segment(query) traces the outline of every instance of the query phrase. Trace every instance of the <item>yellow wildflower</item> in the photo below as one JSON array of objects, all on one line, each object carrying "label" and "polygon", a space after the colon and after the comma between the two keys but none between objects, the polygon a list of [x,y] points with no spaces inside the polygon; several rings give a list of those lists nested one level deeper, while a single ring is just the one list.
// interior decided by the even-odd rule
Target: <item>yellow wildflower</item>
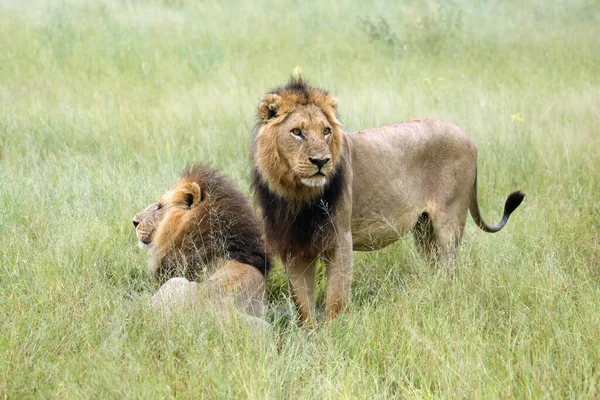
[{"label": "yellow wildflower", "polygon": [[516,114],[512,114],[511,117],[512,121],[518,122],[523,124],[524,120],[520,114],[521,113],[514,113]]}]

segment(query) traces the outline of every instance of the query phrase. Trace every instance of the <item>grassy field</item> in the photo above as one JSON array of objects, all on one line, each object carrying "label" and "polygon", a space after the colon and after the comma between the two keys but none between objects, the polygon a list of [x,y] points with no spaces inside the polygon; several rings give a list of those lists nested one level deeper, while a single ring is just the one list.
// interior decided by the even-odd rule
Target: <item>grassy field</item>
[{"label": "grassy field", "polygon": [[[200,398],[598,398],[600,394],[600,4],[595,0],[506,2],[413,0],[382,2],[242,1],[19,1],[0,0],[0,393],[5,398],[55,397],[68,398]],[[259,98],[268,89],[285,81],[297,64],[303,68],[305,78],[338,94],[342,122],[348,131],[423,117],[449,119],[465,129],[479,146],[479,199],[487,221],[496,223],[508,192],[521,188],[528,196],[501,234],[484,234],[469,220],[454,278],[449,278],[419,260],[408,236],[383,251],[357,254],[351,312],[309,334],[291,322],[285,277],[279,265],[269,279],[274,331],[260,335],[241,325],[226,326],[217,319],[180,317],[164,324],[146,306],[156,286],[146,274],[146,254],[137,248],[131,217],[173,184],[185,163],[204,160],[224,170],[249,194],[249,140]],[[323,306],[324,279],[319,280],[319,307]]]}]

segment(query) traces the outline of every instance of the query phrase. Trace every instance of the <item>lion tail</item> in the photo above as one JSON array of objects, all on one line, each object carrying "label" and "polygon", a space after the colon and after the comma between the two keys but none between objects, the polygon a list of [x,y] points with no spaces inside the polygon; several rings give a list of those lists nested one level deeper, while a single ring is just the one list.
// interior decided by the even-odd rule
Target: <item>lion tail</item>
[{"label": "lion tail", "polygon": [[472,217],[476,224],[484,231],[490,233],[498,232],[504,227],[513,211],[521,204],[525,196],[524,192],[516,191],[509,195],[505,203],[503,216],[499,223],[493,226],[489,226],[482,218],[478,203],[477,194],[477,176],[474,183],[472,195],[469,209]]}]

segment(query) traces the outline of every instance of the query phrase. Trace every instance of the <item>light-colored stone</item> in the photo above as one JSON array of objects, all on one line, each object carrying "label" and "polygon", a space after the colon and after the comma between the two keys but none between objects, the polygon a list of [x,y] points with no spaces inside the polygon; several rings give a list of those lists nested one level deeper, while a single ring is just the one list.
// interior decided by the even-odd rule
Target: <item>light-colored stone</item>
[{"label": "light-colored stone", "polygon": [[195,282],[191,282],[184,278],[172,278],[162,285],[156,293],[151,297],[151,307],[160,312],[166,319],[176,313],[185,312],[189,315],[193,315],[212,314],[225,324],[230,324],[236,321],[242,324],[247,324],[250,329],[255,332],[266,332],[271,330],[271,325],[266,321],[261,318],[238,311],[238,307],[234,305],[234,296],[219,294],[218,290],[211,284],[199,284]]},{"label": "light-colored stone", "polygon": [[162,285],[156,293],[151,297],[151,304],[152,308],[159,310],[166,315],[170,315],[174,312],[181,311],[192,308],[196,308],[199,304],[200,299],[199,292],[199,287],[198,283],[189,281],[183,278],[172,278]]}]

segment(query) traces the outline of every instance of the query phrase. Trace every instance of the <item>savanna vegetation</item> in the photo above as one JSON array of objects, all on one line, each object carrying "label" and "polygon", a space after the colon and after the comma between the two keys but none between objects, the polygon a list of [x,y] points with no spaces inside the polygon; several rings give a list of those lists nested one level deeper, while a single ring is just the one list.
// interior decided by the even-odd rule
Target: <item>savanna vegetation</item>
[{"label": "savanna vegetation", "polygon": [[[143,398],[482,398],[594,398],[600,396],[600,107],[600,5],[596,0],[553,1],[413,0],[382,2],[219,1],[169,0],[96,1],[2,0],[0,4],[0,392],[6,398],[56,397]],[[420,261],[409,235],[381,252],[357,253],[351,312],[309,334],[294,324],[284,272],[279,264],[268,279],[273,332],[257,333],[242,324],[224,324],[219,318],[181,316],[165,322],[149,310],[148,301],[157,286],[146,273],[146,254],[137,248],[131,217],[173,185],[185,164],[202,160],[219,167],[249,194],[249,138],[261,94],[285,81],[295,66],[301,66],[304,78],[338,94],[341,119],[348,131],[416,118],[445,118],[464,128],[479,146],[479,199],[486,220],[497,222],[507,193],[521,188],[528,196],[500,234],[484,234],[469,220],[452,278]],[[322,270],[318,288],[319,307],[323,307],[325,281]]]}]

